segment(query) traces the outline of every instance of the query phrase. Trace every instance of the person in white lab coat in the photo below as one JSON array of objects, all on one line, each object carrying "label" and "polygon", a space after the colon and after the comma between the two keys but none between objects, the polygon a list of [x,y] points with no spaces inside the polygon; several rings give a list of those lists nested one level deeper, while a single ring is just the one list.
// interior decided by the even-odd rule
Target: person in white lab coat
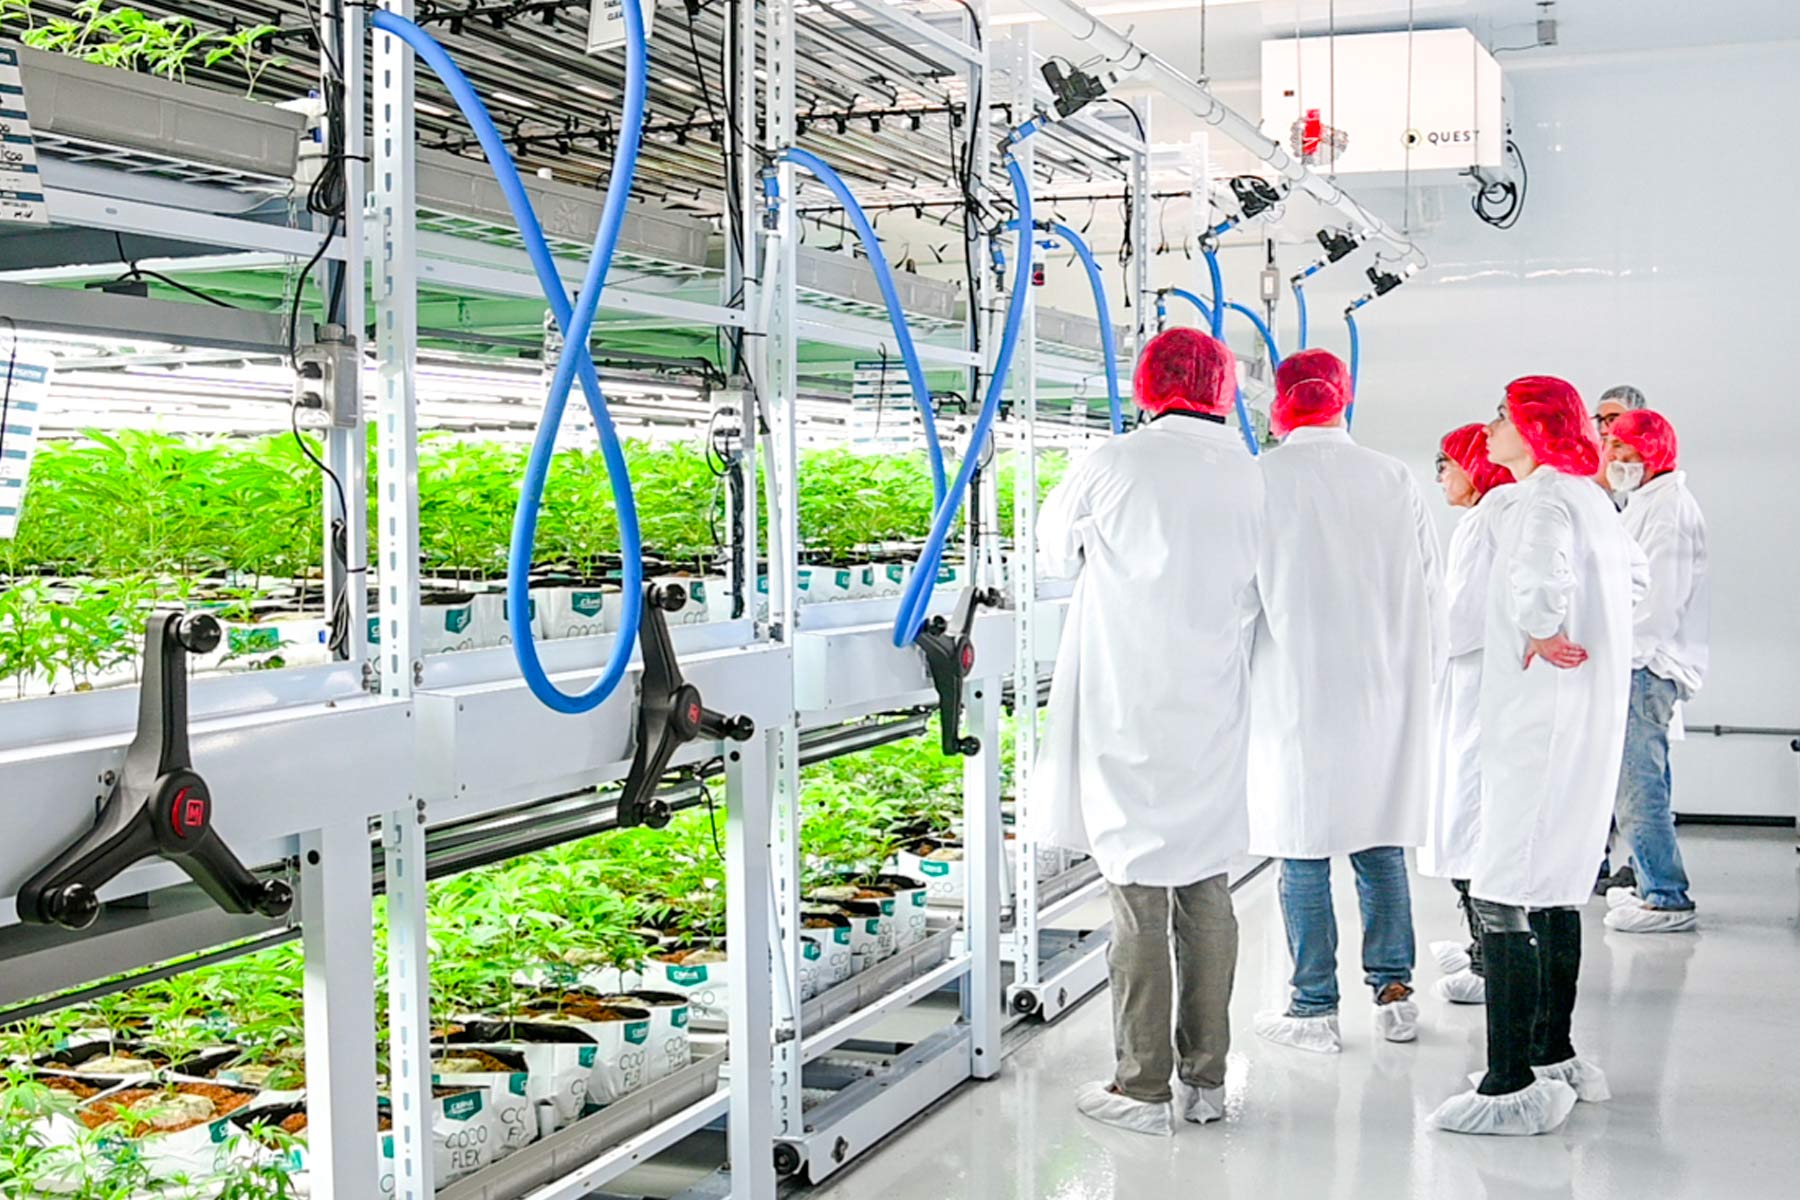
[{"label": "person in white lab coat", "polygon": [[1476,1089],[1447,1099],[1431,1118],[1440,1128],[1466,1133],[1537,1135],[1558,1128],[1579,1100],[1607,1099],[1605,1074],[1573,1049],[1570,1032],[1580,964],[1580,907],[1591,894],[1594,866],[1604,848],[1624,739],[1631,664],[1633,603],[1645,584],[1645,563],[1595,478],[1599,444],[1577,391],[1562,379],[1533,375],[1509,383],[1500,416],[1489,428],[1489,454],[1518,478],[1503,518],[1490,581],[1480,700],[1482,799],[1470,891],[1482,923],[1487,995],[1487,1070]]},{"label": "person in white lab coat", "polygon": [[1267,532],[1257,568],[1262,609],[1253,653],[1250,775],[1252,852],[1281,859],[1280,896],[1294,968],[1289,1004],[1256,1017],[1256,1033],[1270,1041],[1329,1054],[1340,1050],[1335,922],[1329,882],[1330,858],[1347,854],[1356,873],[1363,926],[1362,961],[1374,999],[1376,1031],[1391,1042],[1416,1038],[1417,1006],[1410,998],[1415,946],[1404,848],[1424,842],[1432,779],[1435,689],[1446,659],[1445,603],[1436,534],[1417,483],[1402,462],[1355,444],[1345,426],[1351,386],[1342,360],[1316,348],[1294,354],[1280,363],[1270,424],[1286,443],[1262,456]]},{"label": "person in white lab coat", "polygon": [[1469,898],[1468,883],[1479,825],[1480,787],[1478,709],[1489,575],[1494,553],[1498,520],[1508,498],[1503,490],[1514,482],[1511,473],[1488,460],[1486,426],[1471,423],[1450,432],[1441,440],[1437,466],[1447,503],[1463,510],[1446,555],[1446,585],[1449,620],[1448,667],[1440,689],[1436,770],[1426,839],[1418,854],[1421,873],[1453,881],[1472,937],[1466,948],[1458,941],[1434,942],[1431,949],[1446,975],[1437,982],[1437,994],[1454,1003],[1484,1003],[1479,923]]},{"label": "person in white lab coat", "polygon": [[1150,423],[1107,442],[1074,466],[1049,498],[1038,523],[1040,565],[1047,575],[1074,575],[1074,590],[1056,662],[1043,749],[1029,779],[1029,820],[1037,841],[1092,854],[1107,885],[1114,922],[1109,958],[1117,1062],[1113,1079],[1084,1087],[1077,1107],[1097,1120],[1140,1132],[1170,1134],[1172,1096],[1186,1120],[1203,1123],[1221,1117],[1238,931],[1224,872],[1247,845],[1246,780],[1250,628],[1259,609],[1254,574],[1263,521],[1262,478],[1236,431],[1224,422],[1234,400],[1235,360],[1228,348],[1193,329],[1172,329],[1150,340],[1134,376],[1134,395]]},{"label": "person in white lab coat", "polygon": [[1636,609],[1630,699],[1623,761],[1616,802],[1616,822],[1635,863],[1635,890],[1608,891],[1607,927],[1619,932],[1639,933],[1691,931],[1697,924],[1672,814],[1668,738],[1677,703],[1689,700],[1702,686],[1709,659],[1710,587],[1706,529],[1702,512],[1678,466],[1678,444],[1674,428],[1657,412],[1646,410],[1624,413],[1611,424],[1602,452],[1612,490],[1627,497],[1623,524],[1649,559],[1650,589]]}]

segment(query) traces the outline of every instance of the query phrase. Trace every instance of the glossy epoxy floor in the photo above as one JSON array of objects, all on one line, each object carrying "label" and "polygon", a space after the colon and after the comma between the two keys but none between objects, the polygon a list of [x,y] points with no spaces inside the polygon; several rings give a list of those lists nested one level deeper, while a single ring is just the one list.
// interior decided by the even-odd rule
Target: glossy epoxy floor
[{"label": "glossy epoxy floor", "polygon": [[1576,1015],[1576,1044],[1606,1067],[1615,1097],[1605,1105],[1581,1105],[1559,1134],[1530,1139],[1468,1138],[1429,1130],[1424,1117],[1483,1063],[1483,1010],[1447,1006],[1429,990],[1438,973],[1425,948],[1431,940],[1461,935],[1449,885],[1414,877],[1414,905],[1420,952],[1421,1037],[1410,1047],[1375,1042],[1358,966],[1354,889],[1347,867],[1333,871],[1341,937],[1344,1054],[1327,1058],[1270,1046],[1249,1033],[1252,1014],[1283,999],[1288,964],[1271,871],[1237,894],[1241,935],[1227,1121],[1202,1128],[1183,1124],[1168,1141],[1113,1131],[1078,1116],[1071,1105],[1074,1087],[1111,1071],[1109,1011],[1103,992],[1017,1050],[999,1081],[966,1086],[899,1136],[811,1195],[815,1200],[1262,1200],[1399,1197],[1661,1200],[1800,1196],[1800,886],[1793,832],[1688,829],[1681,839],[1702,913],[1702,930],[1690,935],[1632,936],[1604,931],[1599,900],[1587,912],[1582,992]]}]

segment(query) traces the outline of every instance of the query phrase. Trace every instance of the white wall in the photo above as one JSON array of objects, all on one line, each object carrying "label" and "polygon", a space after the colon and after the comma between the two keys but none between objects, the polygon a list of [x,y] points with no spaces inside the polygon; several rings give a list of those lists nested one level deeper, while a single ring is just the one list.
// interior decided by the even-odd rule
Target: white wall
[{"label": "white wall", "polygon": [[[1676,426],[1692,488],[1708,517],[1714,583],[1712,669],[1706,688],[1690,707],[1689,724],[1800,726],[1800,469],[1800,341],[1794,333],[1794,290],[1800,286],[1800,156],[1793,153],[1792,114],[1800,110],[1800,43],[1614,57],[1516,71],[1515,135],[1532,173],[1527,211],[1511,232],[1492,231],[1455,206],[1424,237],[1433,269],[1364,311],[1364,362],[1356,434],[1365,442],[1403,455],[1427,473],[1436,437],[1457,424],[1490,416],[1508,379],[1530,372],[1564,375],[1592,402],[1609,384],[1633,382]],[[1676,750],[1677,810],[1793,815],[1800,787],[1786,739],[1694,737]],[[1344,263],[1317,291],[1314,320],[1331,346],[1341,345],[1341,323],[1331,316],[1363,281]],[[1252,277],[1234,271],[1238,292],[1250,289]]]}]

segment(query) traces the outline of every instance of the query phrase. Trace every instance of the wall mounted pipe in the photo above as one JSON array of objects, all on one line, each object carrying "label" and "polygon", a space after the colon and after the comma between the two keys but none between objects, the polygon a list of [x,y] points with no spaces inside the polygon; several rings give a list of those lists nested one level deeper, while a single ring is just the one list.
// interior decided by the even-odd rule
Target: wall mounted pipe
[{"label": "wall mounted pipe", "polygon": [[1263,134],[1258,126],[1216,98],[1208,89],[1093,16],[1086,8],[1072,0],[1026,0],[1027,4],[1088,46],[1105,62],[1098,74],[1105,85],[1138,79],[1153,86],[1250,151],[1293,188],[1304,192],[1351,223],[1351,227],[1387,244],[1392,250],[1423,262],[1424,257],[1409,238],[1355,201],[1344,191],[1293,157],[1277,142]]}]

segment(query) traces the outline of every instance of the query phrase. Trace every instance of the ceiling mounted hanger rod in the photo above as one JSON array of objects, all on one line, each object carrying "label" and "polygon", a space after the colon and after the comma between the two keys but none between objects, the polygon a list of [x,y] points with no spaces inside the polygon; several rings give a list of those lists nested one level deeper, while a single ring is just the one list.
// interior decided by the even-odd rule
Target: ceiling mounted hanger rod
[{"label": "ceiling mounted hanger rod", "polygon": [[1300,190],[1338,213],[1355,228],[1421,267],[1427,260],[1411,239],[1363,207],[1346,192],[1289,154],[1280,144],[1264,135],[1257,125],[1223,103],[1202,84],[1191,79],[1100,20],[1074,0],[1026,0],[1031,7],[1087,45],[1105,61],[1092,72],[1108,91],[1131,79],[1148,83],[1254,153],[1293,189]]}]

